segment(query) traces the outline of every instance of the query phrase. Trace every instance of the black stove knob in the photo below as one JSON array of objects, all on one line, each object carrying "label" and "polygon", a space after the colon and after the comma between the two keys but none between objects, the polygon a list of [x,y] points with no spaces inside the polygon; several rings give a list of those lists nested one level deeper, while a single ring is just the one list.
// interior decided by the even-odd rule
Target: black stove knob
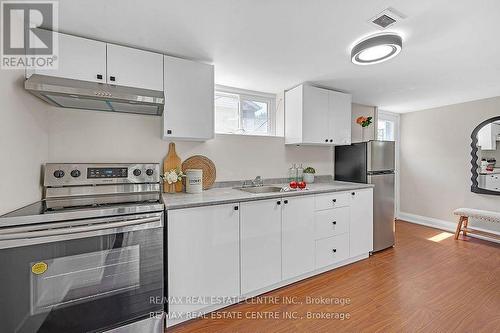
[{"label": "black stove knob", "polygon": [[53,174],[55,178],[60,178],[64,177],[65,173],[63,170],[55,170]]},{"label": "black stove knob", "polygon": [[152,176],[154,174],[154,170],[152,169],[148,169],[147,168],[146,173],[148,176]]},{"label": "black stove knob", "polygon": [[134,176],[140,176],[141,174],[141,170],[139,169],[135,169],[133,172]]},{"label": "black stove knob", "polygon": [[76,178],[80,176],[81,174],[82,173],[78,170],[72,170],[70,174],[71,174],[72,177]]}]

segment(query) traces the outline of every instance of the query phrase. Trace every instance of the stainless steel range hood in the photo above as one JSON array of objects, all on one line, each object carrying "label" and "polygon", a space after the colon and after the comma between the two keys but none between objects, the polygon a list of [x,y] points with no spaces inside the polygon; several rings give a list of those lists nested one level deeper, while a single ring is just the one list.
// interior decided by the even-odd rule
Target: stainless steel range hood
[{"label": "stainless steel range hood", "polygon": [[112,85],[103,83],[97,83],[71,79],[35,74],[25,80],[25,89],[48,103],[59,107],[118,112],[132,113],[161,116],[163,112],[165,99],[163,91],[150,90],[144,89]]}]

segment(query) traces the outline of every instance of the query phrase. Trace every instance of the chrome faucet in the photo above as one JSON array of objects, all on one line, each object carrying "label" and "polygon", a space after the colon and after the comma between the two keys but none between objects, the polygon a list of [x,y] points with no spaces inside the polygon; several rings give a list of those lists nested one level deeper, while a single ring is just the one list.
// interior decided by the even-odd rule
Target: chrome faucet
[{"label": "chrome faucet", "polygon": [[264,185],[264,184],[263,180],[261,176],[257,176],[254,180],[244,180],[242,186],[243,188],[250,187],[260,187]]},{"label": "chrome faucet", "polygon": [[264,185],[261,176],[257,176],[252,182],[252,185],[256,187],[259,187]]},{"label": "chrome faucet", "polygon": [[242,186],[242,188],[252,187],[253,186],[253,182],[250,180],[244,180]]}]

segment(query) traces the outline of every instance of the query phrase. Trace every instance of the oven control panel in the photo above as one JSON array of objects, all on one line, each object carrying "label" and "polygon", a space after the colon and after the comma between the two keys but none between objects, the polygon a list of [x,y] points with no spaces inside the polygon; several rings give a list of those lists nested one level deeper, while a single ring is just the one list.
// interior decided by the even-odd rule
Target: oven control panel
[{"label": "oven control panel", "polygon": [[71,186],[90,185],[119,184],[142,183],[160,183],[160,167],[158,163],[120,164],[82,164],[60,163],[47,163],[44,169],[44,186],[49,187]]},{"label": "oven control panel", "polygon": [[127,178],[128,176],[128,168],[87,168],[87,178]]}]

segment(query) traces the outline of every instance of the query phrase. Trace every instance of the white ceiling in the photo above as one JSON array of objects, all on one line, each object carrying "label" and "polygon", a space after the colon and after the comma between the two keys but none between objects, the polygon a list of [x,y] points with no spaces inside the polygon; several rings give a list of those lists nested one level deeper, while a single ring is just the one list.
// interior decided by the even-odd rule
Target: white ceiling
[{"label": "white ceiling", "polygon": [[[59,25],[61,31],[92,38],[133,46],[212,63],[216,65],[216,83],[224,85],[275,93],[306,81],[352,93],[354,102],[377,106],[388,111],[405,112],[500,95],[500,4],[499,0],[418,0],[308,0],[166,0],[135,1],[131,0],[60,0],[59,5]],[[355,41],[378,30],[366,21],[389,6],[408,16],[389,30],[400,33],[404,40],[403,51],[395,58],[384,63],[370,66],[357,66],[350,63],[349,50]]]}]

